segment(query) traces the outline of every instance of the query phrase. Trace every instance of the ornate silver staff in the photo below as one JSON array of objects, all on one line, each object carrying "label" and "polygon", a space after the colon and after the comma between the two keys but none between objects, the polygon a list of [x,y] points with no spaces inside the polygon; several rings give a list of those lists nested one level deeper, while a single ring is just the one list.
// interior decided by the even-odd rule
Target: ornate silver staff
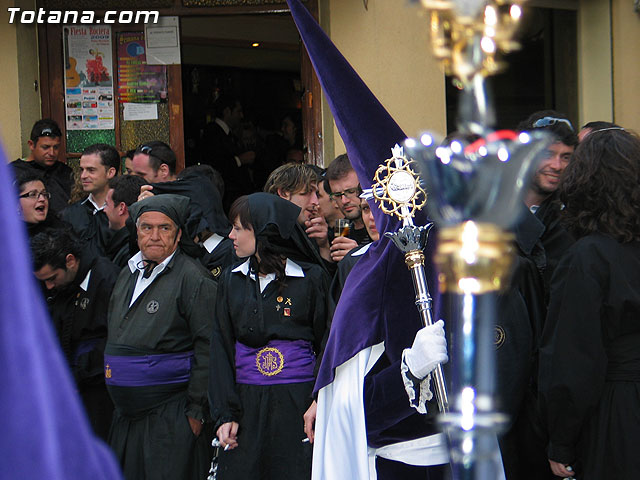
[{"label": "ornate silver staff", "polygon": [[[412,218],[417,210],[422,209],[426,203],[427,195],[420,183],[419,176],[413,169],[414,162],[409,160],[404,156],[402,147],[396,145],[392,150],[392,157],[377,169],[371,191],[373,197],[378,203],[382,211],[388,215],[396,215],[404,224],[398,232],[388,232],[384,235],[391,239],[397,248],[405,254],[405,262],[411,273],[416,296],[415,300],[423,325],[427,326],[433,324],[432,311],[432,299],[430,295],[425,273],[424,263],[425,259],[423,251],[426,247],[429,231],[433,223],[422,226],[414,225]],[[433,378],[436,396],[440,412],[445,413],[448,409],[448,397],[441,364],[433,371]]]},{"label": "ornate silver staff", "polygon": [[494,339],[497,295],[508,282],[513,255],[511,228],[517,217],[532,168],[549,141],[544,135],[491,130],[494,120],[493,108],[487,96],[485,77],[498,72],[504,65],[498,61],[499,51],[510,51],[518,46],[511,38],[521,17],[520,0],[419,0],[428,11],[433,53],[462,89],[457,122],[461,137],[475,133],[483,138],[469,145],[463,137],[443,144],[427,133],[419,139],[408,139],[404,144],[407,157],[418,160],[430,195],[429,213],[439,225],[439,242],[434,260],[439,269],[440,290],[444,297],[450,336],[449,347],[452,368],[449,386],[452,392],[451,409],[438,419],[447,433],[453,474],[456,480],[494,480],[504,477],[496,437],[505,421],[505,416],[495,411],[494,397],[496,380]]}]

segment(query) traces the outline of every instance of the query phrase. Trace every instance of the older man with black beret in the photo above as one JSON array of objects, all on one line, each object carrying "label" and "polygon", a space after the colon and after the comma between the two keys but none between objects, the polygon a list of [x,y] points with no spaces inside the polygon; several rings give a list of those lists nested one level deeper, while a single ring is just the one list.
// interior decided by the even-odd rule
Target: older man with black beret
[{"label": "older man with black beret", "polygon": [[210,429],[207,397],[209,340],[217,287],[208,271],[182,251],[182,243],[190,240],[182,233],[190,199],[177,195],[168,194],[146,198],[130,206],[130,214],[135,223],[140,251],[130,259],[118,278],[110,301],[107,346],[105,352],[105,380],[116,407],[109,442],[119,459],[126,479],[188,479],[205,478],[208,468],[210,443],[213,433]]}]

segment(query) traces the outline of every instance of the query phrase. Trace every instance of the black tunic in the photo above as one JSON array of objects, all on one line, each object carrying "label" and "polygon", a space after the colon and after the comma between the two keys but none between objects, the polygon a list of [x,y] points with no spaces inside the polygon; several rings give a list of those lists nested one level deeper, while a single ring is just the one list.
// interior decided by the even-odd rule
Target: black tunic
[{"label": "black tunic", "polygon": [[206,242],[203,245],[203,255],[199,259],[203,266],[209,270],[213,276],[214,280],[218,281],[223,270],[238,261],[233,248],[233,242],[228,238],[224,237],[215,247],[211,248],[210,243]]},{"label": "black tunic", "polygon": [[553,277],[550,305],[540,353],[540,389],[542,410],[546,417],[550,438],[548,450],[549,458],[558,462],[571,464],[578,473],[577,477],[585,480],[610,478],[631,479],[640,478],[640,457],[637,453],[637,446],[640,441],[640,416],[637,409],[640,401],[640,242],[622,244],[602,234],[592,234],[577,241],[560,262]]},{"label": "black tunic", "polygon": [[[220,454],[218,479],[222,480],[260,478],[309,479],[311,470],[311,445],[301,442],[305,438],[302,416],[311,403],[313,382],[296,383],[267,386],[235,384],[235,341],[253,348],[263,347],[271,340],[306,340],[312,343],[314,350],[318,352],[327,328],[327,308],[328,274],[318,265],[297,261],[304,272],[304,277],[287,276],[285,288],[280,293],[276,281],[269,283],[259,297],[256,291],[256,283],[240,272],[226,270],[221,277],[212,337],[209,393],[212,404],[212,414],[216,428],[226,422],[235,421],[239,423],[238,448]],[[290,316],[285,316],[284,302],[290,299]]]},{"label": "black tunic", "polygon": [[75,232],[85,243],[88,250],[94,255],[106,256],[107,247],[110,242],[114,232],[109,229],[106,213],[102,210],[96,210],[91,201],[87,199],[74,203],[61,212],[61,218],[70,224]]},{"label": "black tunic", "polygon": [[[73,282],[47,299],[48,307],[64,353],[68,361],[95,433],[106,440],[111,420],[113,407],[105,388],[103,372],[103,356],[107,333],[107,320],[108,300],[114,286],[119,269],[104,258],[84,256],[80,260],[80,266]],[[88,286],[81,285],[90,271]]]},{"label": "black tunic", "polygon": [[116,408],[109,443],[118,458],[128,480],[149,480],[202,479],[206,474],[210,460],[211,424],[207,424],[197,439],[191,431],[187,417],[208,422],[207,384],[209,360],[209,338],[216,293],[216,285],[204,268],[179,249],[166,267],[129,307],[138,274],[125,267],[120,273],[110,300],[109,317],[109,332],[106,353],[120,355],[127,351],[140,355],[164,354],[195,351],[189,381],[185,384],[179,384],[127,387],[108,387]]}]

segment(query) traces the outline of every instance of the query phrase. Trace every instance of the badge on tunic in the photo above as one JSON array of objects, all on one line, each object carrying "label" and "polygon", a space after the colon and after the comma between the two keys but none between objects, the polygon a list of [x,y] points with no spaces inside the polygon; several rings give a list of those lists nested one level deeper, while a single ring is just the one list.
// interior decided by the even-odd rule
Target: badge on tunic
[{"label": "badge on tunic", "polygon": [[277,300],[280,304],[283,300],[283,297],[282,296],[278,296],[277,299]]},{"label": "badge on tunic", "polygon": [[112,376],[112,372],[109,364],[106,364],[105,367],[105,378],[111,378]]},{"label": "badge on tunic", "polygon": [[279,312],[281,308],[281,305],[277,304],[279,305],[276,305],[276,310]]},{"label": "badge on tunic", "polygon": [[284,364],[284,356],[277,348],[271,347],[265,347],[258,352],[256,356],[256,365],[260,373],[266,376],[273,376],[278,374],[282,371]]},{"label": "badge on tunic", "polygon": [[149,302],[146,307],[146,311],[150,314],[152,314],[156,313],[159,309],[159,302],[155,300],[153,300]]},{"label": "badge on tunic", "polygon": [[290,308],[286,307],[288,308],[284,308],[284,316],[290,316]]},{"label": "badge on tunic", "polygon": [[494,344],[497,351],[505,342],[506,338],[506,333],[503,327],[496,325],[495,330]]},{"label": "badge on tunic", "polygon": [[82,310],[86,310],[87,306],[88,307],[90,300],[89,298],[85,297],[80,300],[79,305]]},{"label": "badge on tunic", "polygon": [[291,298],[287,298],[285,302],[285,305],[289,305],[290,307],[292,305],[291,300]]},{"label": "badge on tunic", "polygon": [[219,265],[211,270],[211,272],[214,277],[218,277],[221,273],[221,268]]}]

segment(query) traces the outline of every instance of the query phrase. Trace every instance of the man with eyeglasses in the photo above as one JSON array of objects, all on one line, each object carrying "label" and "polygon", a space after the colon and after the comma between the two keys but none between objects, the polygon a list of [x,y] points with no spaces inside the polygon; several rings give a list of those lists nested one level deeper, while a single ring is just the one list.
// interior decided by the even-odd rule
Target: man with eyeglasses
[{"label": "man with eyeglasses", "polygon": [[334,261],[339,261],[351,250],[357,246],[371,243],[371,239],[366,230],[362,217],[360,193],[362,193],[356,173],[349,160],[347,154],[341,154],[327,168],[326,176],[331,190],[330,198],[335,201],[345,217],[350,221],[351,225],[348,236],[344,237],[336,237],[331,244],[331,254]]},{"label": "man with eyeglasses", "polygon": [[73,183],[73,172],[71,168],[58,160],[62,133],[57,123],[50,119],[41,119],[34,124],[28,142],[30,153],[26,159],[17,159],[11,164],[17,172],[36,171],[41,173],[51,195],[50,204],[50,209],[56,213],[61,212],[68,204]]}]

